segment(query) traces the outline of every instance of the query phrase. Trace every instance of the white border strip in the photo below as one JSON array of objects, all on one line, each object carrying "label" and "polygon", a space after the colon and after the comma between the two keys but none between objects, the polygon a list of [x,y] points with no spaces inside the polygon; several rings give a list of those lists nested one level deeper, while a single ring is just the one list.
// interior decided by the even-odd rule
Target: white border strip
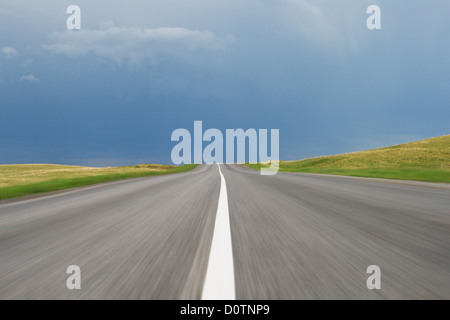
[{"label": "white border strip", "polygon": [[218,163],[219,173],[221,178],[221,182],[219,198],[213,237],[202,297],[203,300],[235,300],[235,289],[234,272],[232,248],[228,202],[227,192],[225,179]]}]

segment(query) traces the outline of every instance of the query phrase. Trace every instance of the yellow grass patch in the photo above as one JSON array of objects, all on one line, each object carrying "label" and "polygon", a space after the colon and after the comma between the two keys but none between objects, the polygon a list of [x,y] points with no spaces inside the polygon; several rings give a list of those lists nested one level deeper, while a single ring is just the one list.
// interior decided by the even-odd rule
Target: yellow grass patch
[{"label": "yellow grass patch", "polygon": [[61,165],[43,164],[21,164],[17,165],[0,165],[0,188],[11,186],[32,184],[33,183],[57,179],[63,179],[111,174],[119,174],[143,172],[147,172],[162,171],[173,168],[174,166],[153,164],[143,164],[134,166],[116,167],[108,167],[104,168],[88,167]]},{"label": "yellow grass patch", "polygon": [[437,137],[419,141],[388,147],[377,149],[344,154],[339,155],[319,157],[297,161],[284,161],[279,165],[282,167],[289,167],[296,166],[322,168],[365,169],[387,168],[392,169],[414,168],[427,169],[437,169],[450,170],[450,134],[445,136]]}]

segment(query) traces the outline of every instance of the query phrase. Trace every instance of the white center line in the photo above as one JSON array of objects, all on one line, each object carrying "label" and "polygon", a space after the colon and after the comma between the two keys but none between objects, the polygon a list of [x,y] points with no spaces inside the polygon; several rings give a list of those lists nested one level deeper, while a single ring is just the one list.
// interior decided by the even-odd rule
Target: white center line
[{"label": "white center line", "polygon": [[227,192],[225,179],[218,163],[219,173],[221,178],[221,182],[219,198],[213,237],[207,271],[202,296],[202,300],[235,300],[235,289],[234,272],[232,248]]}]

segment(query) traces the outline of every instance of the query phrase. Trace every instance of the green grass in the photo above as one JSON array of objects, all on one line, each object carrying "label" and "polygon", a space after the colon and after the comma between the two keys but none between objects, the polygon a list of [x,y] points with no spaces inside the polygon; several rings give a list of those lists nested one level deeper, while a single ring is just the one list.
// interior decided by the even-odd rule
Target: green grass
[{"label": "green grass", "polygon": [[72,188],[85,186],[110,181],[132,178],[166,174],[182,172],[194,169],[197,165],[193,164],[180,166],[170,166],[150,164],[111,168],[98,168],[36,164],[26,164],[24,165],[0,165],[0,200],[2,200],[39,193],[55,191]]},{"label": "green grass", "polygon": [[[377,149],[338,155],[326,156],[295,161],[280,161],[280,167],[279,171],[290,172],[299,172],[354,176],[408,180],[412,180],[434,182],[450,182],[450,135],[447,135],[419,141],[398,145]],[[260,163],[256,164],[248,164],[249,167],[256,169],[268,166],[263,164]]]}]

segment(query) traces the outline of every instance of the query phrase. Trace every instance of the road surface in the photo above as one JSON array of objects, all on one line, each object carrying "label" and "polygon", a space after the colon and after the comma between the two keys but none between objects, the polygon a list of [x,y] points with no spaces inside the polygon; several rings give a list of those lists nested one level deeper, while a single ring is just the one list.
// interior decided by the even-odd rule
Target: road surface
[{"label": "road surface", "polygon": [[[258,172],[239,165],[219,165],[226,183],[229,221],[228,226],[231,236],[232,255],[222,259],[232,259],[236,299],[450,299],[450,185],[292,173],[279,173],[274,176],[261,176]],[[36,199],[0,204],[0,299],[201,299],[213,240],[221,185],[218,165],[203,165],[190,172],[128,180],[98,185]],[[69,276],[66,272],[69,265],[79,265],[81,272],[81,290],[69,290],[65,284]],[[366,271],[369,265],[378,265],[381,271],[381,289],[369,290],[365,284],[369,275]]]}]

